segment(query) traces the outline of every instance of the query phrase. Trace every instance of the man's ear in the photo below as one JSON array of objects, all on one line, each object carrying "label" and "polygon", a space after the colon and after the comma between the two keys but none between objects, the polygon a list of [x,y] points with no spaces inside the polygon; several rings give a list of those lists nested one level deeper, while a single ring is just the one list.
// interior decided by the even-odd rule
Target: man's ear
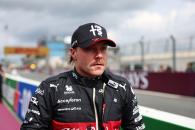
[{"label": "man's ear", "polygon": [[76,60],[76,48],[70,48],[69,50],[70,56],[74,59],[72,60]]}]

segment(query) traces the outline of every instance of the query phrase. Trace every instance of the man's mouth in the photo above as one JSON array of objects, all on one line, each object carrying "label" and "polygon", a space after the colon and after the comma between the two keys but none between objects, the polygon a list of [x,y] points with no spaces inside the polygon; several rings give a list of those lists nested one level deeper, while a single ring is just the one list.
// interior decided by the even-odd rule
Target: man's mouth
[{"label": "man's mouth", "polygon": [[93,66],[104,66],[104,64],[98,63],[96,64],[91,65]]}]

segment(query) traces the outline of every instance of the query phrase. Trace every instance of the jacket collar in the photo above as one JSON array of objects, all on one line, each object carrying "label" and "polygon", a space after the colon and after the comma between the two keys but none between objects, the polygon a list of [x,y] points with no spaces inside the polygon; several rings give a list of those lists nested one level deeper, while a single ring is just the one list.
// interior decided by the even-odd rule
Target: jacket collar
[{"label": "jacket collar", "polygon": [[74,68],[72,72],[72,76],[74,80],[78,83],[87,87],[96,87],[97,85],[98,84],[102,82],[103,84],[102,75],[94,78],[90,78],[82,76],[77,72],[75,68]]}]

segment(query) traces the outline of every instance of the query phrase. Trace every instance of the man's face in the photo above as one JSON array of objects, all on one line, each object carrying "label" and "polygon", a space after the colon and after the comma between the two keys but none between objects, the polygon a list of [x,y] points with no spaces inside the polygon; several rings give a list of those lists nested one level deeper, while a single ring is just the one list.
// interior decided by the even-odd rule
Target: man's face
[{"label": "man's face", "polygon": [[100,76],[104,71],[106,67],[107,63],[107,45],[104,43],[97,43],[87,48],[82,48],[78,47],[71,50],[71,54],[72,56],[75,61],[75,67],[78,73],[82,75],[82,76],[89,77],[93,77]]}]

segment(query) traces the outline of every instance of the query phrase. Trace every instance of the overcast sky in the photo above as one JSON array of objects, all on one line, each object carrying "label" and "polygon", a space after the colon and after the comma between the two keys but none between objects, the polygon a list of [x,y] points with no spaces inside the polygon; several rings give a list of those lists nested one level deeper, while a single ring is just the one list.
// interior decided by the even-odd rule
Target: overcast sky
[{"label": "overcast sky", "polygon": [[70,36],[79,25],[90,22],[95,22],[107,28],[108,34],[110,38],[116,41],[118,45],[129,44],[131,42],[139,40],[142,35],[145,38],[151,39],[167,37],[172,34],[176,36],[189,36],[195,34],[195,0],[30,0],[32,1],[24,0],[0,0],[0,48],[1,46],[0,55],[2,55],[2,48],[6,45],[13,45],[31,46],[36,44],[37,40],[45,36],[50,37],[54,35],[66,36]]}]

